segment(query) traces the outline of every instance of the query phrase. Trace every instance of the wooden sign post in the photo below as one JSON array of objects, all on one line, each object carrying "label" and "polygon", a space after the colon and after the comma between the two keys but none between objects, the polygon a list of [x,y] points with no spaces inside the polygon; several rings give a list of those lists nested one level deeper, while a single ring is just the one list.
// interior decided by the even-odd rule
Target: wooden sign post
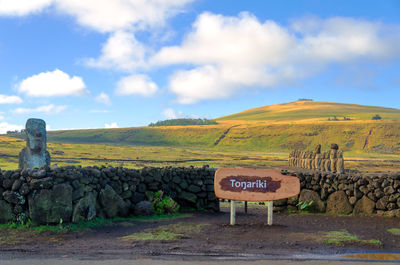
[{"label": "wooden sign post", "polygon": [[215,193],[218,198],[231,200],[231,225],[235,225],[236,214],[235,201],[268,201],[268,224],[272,226],[273,205],[273,201],[292,197],[298,195],[300,191],[300,182],[297,177],[282,175],[277,170],[259,169],[245,169],[224,168],[216,170],[214,181],[214,187]]}]

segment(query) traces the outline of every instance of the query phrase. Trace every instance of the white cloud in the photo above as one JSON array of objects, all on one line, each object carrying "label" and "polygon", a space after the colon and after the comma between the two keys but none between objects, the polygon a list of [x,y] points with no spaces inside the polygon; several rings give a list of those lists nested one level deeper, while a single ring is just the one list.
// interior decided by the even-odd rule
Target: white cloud
[{"label": "white cloud", "polygon": [[2,115],[0,115],[0,120],[4,120],[6,118]]},{"label": "white cloud", "polygon": [[187,115],[180,111],[175,111],[175,110],[171,108],[168,108],[163,110],[162,115],[167,119],[172,119],[187,118],[191,118],[196,119],[201,118],[197,115],[193,114]]},{"label": "white cloud", "polygon": [[101,32],[111,32],[123,29],[143,28],[149,26],[162,25],[167,18],[179,12],[186,4],[195,1],[193,0],[102,0],[6,0],[0,0],[0,15],[21,16],[39,12],[45,8],[51,6],[59,12],[64,14],[68,14],[76,18],[77,22],[81,25],[95,30]]},{"label": "white cloud", "polygon": [[22,16],[27,15],[31,13],[37,13],[41,11],[45,8],[51,5],[54,1],[55,0],[0,0],[0,15],[17,16]]},{"label": "white cloud", "polygon": [[150,96],[156,93],[158,89],[158,86],[146,75],[130,75],[132,76],[125,77],[120,80],[117,85],[116,92],[119,95],[134,95],[136,94],[144,96]]},{"label": "white cloud", "polygon": [[[380,23],[339,17],[327,19],[321,19],[311,18],[295,20],[290,27],[284,27],[272,21],[261,22],[255,17],[248,13],[242,13],[237,17],[230,17],[208,13],[202,13],[193,24],[192,31],[187,34],[179,46],[164,47],[150,59],[150,65],[155,66],[166,66],[175,64],[184,65],[185,69],[177,70],[170,78],[169,87],[172,92],[176,94],[180,103],[188,104],[207,99],[226,98],[238,92],[255,87],[263,87],[270,88],[312,76],[332,64],[339,64],[358,63],[368,61],[375,61],[394,60],[400,57],[400,27],[385,25]],[[188,69],[188,65],[193,67]]]},{"label": "white cloud", "polygon": [[110,106],[111,105],[111,101],[109,96],[105,93],[103,92],[99,94],[95,99],[95,101],[96,101],[103,104]]},{"label": "white cloud", "polygon": [[0,104],[18,104],[22,103],[22,99],[20,97],[16,96],[9,96],[0,94]]},{"label": "white cloud", "polygon": [[15,113],[18,114],[25,114],[40,113],[51,114],[55,114],[59,113],[67,108],[67,106],[56,106],[52,104],[48,105],[40,106],[36,108],[18,108],[12,111]]},{"label": "white cloud", "polygon": [[162,113],[163,114],[165,118],[170,119],[184,118],[185,116],[182,112],[178,111],[180,112],[176,112],[171,108],[166,108],[168,109],[164,109]]},{"label": "white cloud", "polygon": [[0,122],[0,134],[4,134],[8,132],[6,131],[11,131],[20,130],[24,129],[24,126],[17,125],[6,123],[8,122]]},{"label": "white cloud", "polygon": [[68,96],[69,95],[82,95],[86,92],[85,87],[86,87],[81,77],[75,76],[71,77],[66,73],[57,69],[51,72],[43,72],[32,76],[27,78],[21,82],[16,86],[19,93],[24,93],[28,96],[37,97]]},{"label": "white cloud", "polygon": [[105,127],[106,128],[119,128],[118,124],[115,122],[110,123],[112,124],[107,124],[106,122]]},{"label": "white cloud", "polygon": [[76,18],[79,24],[96,30],[102,32],[111,32],[123,29],[141,28],[149,26],[153,26],[163,24],[166,19],[178,12],[185,5],[194,0],[112,0],[87,0],[83,1],[79,0],[57,0],[57,7],[61,12],[70,14]]},{"label": "white cloud", "polygon": [[86,64],[91,67],[102,68],[108,68],[126,71],[131,71],[140,66],[145,65],[145,58],[146,50],[143,44],[137,41],[133,33],[121,31],[117,31],[111,35],[105,44],[103,45],[100,57],[97,59],[90,58],[85,60]]}]

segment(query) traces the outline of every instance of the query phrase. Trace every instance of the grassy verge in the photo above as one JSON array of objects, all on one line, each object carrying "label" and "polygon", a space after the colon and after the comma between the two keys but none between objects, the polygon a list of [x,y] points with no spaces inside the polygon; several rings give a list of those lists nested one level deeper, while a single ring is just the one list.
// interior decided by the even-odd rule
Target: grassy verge
[{"label": "grassy verge", "polygon": [[45,232],[64,233],[71,231],[89,230],[96,227],[110,225],[118,225],[122,223],[137,221],[153,221],[168,220],[172,220],[180,218],[185,218],[191,216],[188,214],[180,213],[176,213],[176,214],[146,216],[119,217],[113,218],[114,219],[95,218],[89,221],[81,222],[74,224],[62,224],[61,222],[57,225],[44,225],[36,226],[32,225],[29,221],[25,224],[10,223],[6,224],[0,224],[0,230],[28,230],[34,234],[40,234]]},{"label": "grassy verge", "polygon": [[382,247],[382,242],[379,240],[374,239],[366,240],[362,240],[360,239],[356,236],[351,234],[346,230],[342,230],[338,231],[321,232],[322,236],[322,239],[321,239],[324,244],[331,245],[335,245],[340,246],[356,244],[370,245],[378,247]]},{"label": "grassy verge", "polygon": [[388,229],[387,231],[392,234],[400,236],[400,228],[390,228],[392,229]]},{"label": "grassy verge", "polygon": [[180,222],[180,223],[162,226],[152,229],[148,229],[141,233],[136,233],[119,238],[120,240],[125,241],[166,241],[177,240],[185,238],[188,238],[190,234],[200,233],[202,227],[206,224],[198,224],[186,223]]}]

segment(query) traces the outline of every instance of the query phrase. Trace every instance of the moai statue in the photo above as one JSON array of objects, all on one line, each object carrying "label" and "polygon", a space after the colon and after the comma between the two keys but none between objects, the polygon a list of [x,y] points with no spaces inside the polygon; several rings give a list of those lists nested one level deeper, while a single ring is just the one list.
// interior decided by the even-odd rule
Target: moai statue
[{"label": "moai statue", "polygon": [[341,174],[345,173],[344,168],[344,162],[343,155],[343,151],[338,151],[337,155],[338,159],[337,157],[336,167],[336,171]]},{"label": "moai statue", "polygon": [[315,149],[314,167],[315,169],[320,170],[321,170],[321,162],[322,158],[321,151],[321,146],[319,143]]},{"label": "moai statue", "polygon": [[306,168],[308,169],[312,169],[312,162],[313,152],[311,152],[313,151],[309,152],[307,159],[307,163]]},{"label": "moai statue", "polygon": [[304,151],[303,154],[302,158],[302,162],[301,167],[304,168],[306,167],[306,159],[308,155],[308,151]]},{"label": "moai statue", "polygon": [[302,151],[299,150],[298,153],[297,163],[297,167],[301,167],[302,157]]},{"label": "moai statue", "polygon": [[331,166],[331,170],[332,172],[336,172],[337,157],[338,145],[336,144],[331,144],[330,157]]},{"label": "moai statue", "polygon": [[293,166],[294,154],[294,152],[296,151],[292,150],[289,155],[289,159],[288,162],[289,166]]},{"label": "moai statue", "polygon": [[315,162],[316,154],[315,152],[312,153],[311,164],[311,169],[315,170],[316,168],[317,170]]},{"label": "moai statue", "polygon": [[49,166],[50,164],[50,155],[46,148],[46,125],[44,120],[31,118],[27,120],[25,129],[26,137],[26,147],[22,149],[19,155],[19,169],[28,169],[39,168],[46,165]]},{"label": "moai statue", "polygon": [[330,151],[328,151],[325,156],[324,171],[329,172],[331,171],[331,166],[330,155]]}]

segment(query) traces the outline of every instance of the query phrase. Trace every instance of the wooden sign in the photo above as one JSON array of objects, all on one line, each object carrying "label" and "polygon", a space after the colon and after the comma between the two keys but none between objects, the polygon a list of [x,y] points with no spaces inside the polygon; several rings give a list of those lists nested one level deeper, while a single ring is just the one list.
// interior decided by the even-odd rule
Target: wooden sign
[{"label": "wooden sign", "polygon": [[241,169],[229,168],[223,168],[216,171],[214,181],[214,187],[215,193],[218,198],[240,201],[270,201],[293,197],[300,193],[300,182],[298,177],[282,175],[277,170],[263,169],[249,169],[245,168]]}]

